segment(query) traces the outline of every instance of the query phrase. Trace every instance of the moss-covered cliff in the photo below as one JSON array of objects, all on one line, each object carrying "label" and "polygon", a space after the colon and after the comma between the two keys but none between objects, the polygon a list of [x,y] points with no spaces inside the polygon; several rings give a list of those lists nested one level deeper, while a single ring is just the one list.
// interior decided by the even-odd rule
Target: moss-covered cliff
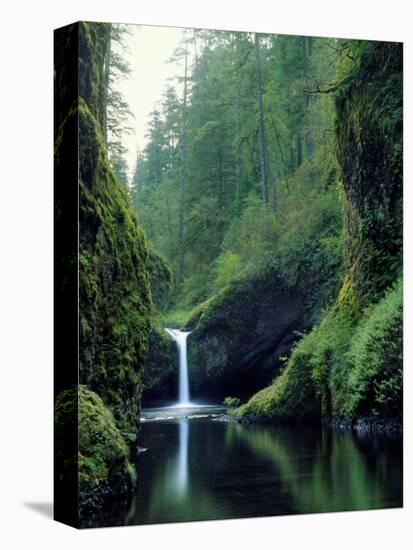
[{"label": "moss-covered cliff", "polygon": [[123,186],[116,180],[108,164],[101,126],[102,108],[99,76],[102,72],[107,38],[106,26],[81,23],[79,33],[79,70],[80,74],[78,107],[80,167],[79,174],[79,221],[80,227],[79,246],[80,324],[80,382],[97,392],[111,409],[122,431],[128,433],[128,437],[134,438],[139,418],[139,408],[142,385],[142,369],[147,348],[147,337],[150,326],[150,295],[146,270],[147,252],[145,237],[128,200]]},{"label": "moss-covered cliff", "polygon": [[402,46],[398,44],[352,41],[341,65],[341,83],[336,99],[337,156],[341,169],[345,226],[345,278],[335,303],[317,326],[297,344],[290,357],[286,368],[270,387],[257,394],[237,411],[239,415],[273,420],[324,417],[345,418],[351,425],[361,416],[388,418],[400,417],[402,412],[402,103]]},{"label": "moss-covered cliff", "polygon": [[382,296],[387,287],[395,281],[402,268],[403,191],[402,187],[403,157],[402,141],[403,137],[403,62],[402,45],[397,43],[364,42],[354,41],[351,48],[352,62],[349,70],[343,62],[342,70],[346,76],[346,83],[339,88],[336,99],[336,118],[337,156],[341,169],[344,194],[345,233],[346,237],[345,257],[348,279],[354,289],[360,310],[371,302],[377,302]]},{"label": "moss-covered cliff", "polygon": [[172,284],[172,272],[165,259],[152,249],[149,249],[146,267],[148,274],[154,308],[152,314],[152,329],[148,338],[148,350],[145,363],[143,383],[143,402],[145,406],[161,405],[170,404],[176,400],[177,396],[178,370],[178,358],[176,345],[165,331],[161,311],[167,305]]},{"label": "moss-covered cliff", "polygon": [[149,247],[146,268],[148,275],[152,298],[155,308],[161,309],[166,307],[172,284],[172,272],[166,260],[152,249]]},{"label": "moss-covered cliff", "polygon": [[[79,473],[79,502],[99,502],[103,494],[107,497],[131,486],[135,474],[129,461],[138,429],[144,364],[151,321],[152,304],[146,268],[148,255],[145,236],[138,223],[123,186],[116,180],[108,161],[102,128],[104,117],[104,96],[103,67],[108,51],[110,24],[80,23],[67,28],[59,36],[59,50],[63,54],[73,54],[73,44],[77,44],[78,60],[78,94],[71,103],[65,99],[67,83],[64,68],[59,69],[58,89],[62,99],[57,116],[56,156],[57,176],[75,159],[68,156],[68,150],[78,143],[78,190],[75,181],[68,182],[78,192],[79,210],[79,248],[70,260],[74,265],[78,264],[79,283],[79,379],[80,385],[78,407],[74,402],[77,390],[69,387],[57,399],[59,410],[69,409],[78,417],[80,438]],[[64,422],[63,415],[57,414],[56,419],[58,430],[63,429],[58,422]],[[118,481],[112,482],[115,474]]]},{"label": "moss-covered cliff", "polygon": [[145,268],[147,254],[144,234],[137,224],[136,218],[128,203],[125,192],[115,179],[107,163],[101,132],[96,119],[81,98],[79,103],[80,176],[80,234],[79,257],[80,311],[80,380],[100,395],[113,411],[116,419],[123,431],[134,437],[139,417],[139,407],[142,384],[142,368],[147,348],[147,337],[150,326],[150,298],[147,274]]},{"label": "moss-covered cliff", "polygon": [[[56,402],[56,421],[60,427],[57,444],[58,453],[56,459],[69,461],[78,465],[79,503],[81,515],[84,511],[93,510],[104,505],[106,497],[125,494],[134,484],[136,480],[136,475],[134,467],[131,463],[128,445],[116,425],[112,414],[97,394],[89,390],[84,385],[61,392]],[[69,457],[64,451],[66,438],[70,437],[72,431],[78,431],[79,426],[78,453]],[[78,411],[78,424],[72,421],[77,418],[71,413],[75,407]]]}]

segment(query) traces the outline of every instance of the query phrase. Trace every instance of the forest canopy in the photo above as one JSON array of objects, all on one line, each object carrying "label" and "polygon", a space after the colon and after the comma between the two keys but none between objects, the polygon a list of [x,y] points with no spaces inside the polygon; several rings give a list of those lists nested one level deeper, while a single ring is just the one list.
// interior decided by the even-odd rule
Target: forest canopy
[{"label": "forest canopy", "polygon": [[[174,53],[174,58],[181,61],[182,73],[177,75],[176,86],[167,84],[161,106],[150,114],[146,148],[138,153],[134,173],[128,185],[131,197],[152,247],[168,262],[172,270],[174,283],[170,306],[190,309],[224,287],[232,280],[276,265],[293,284],[300,275],[300,270],[309,268],[317,279],[320,269],[334,269],[339,261],[342,243],[338,169],[334,151],[334,103],[331,94],[316,92],[337,82],[337,61],[348,53],[348,41],[320,38],[197,30],[184,32],[182,43]],[[311,265],[305,267],[303,261],[307,256]]]}]

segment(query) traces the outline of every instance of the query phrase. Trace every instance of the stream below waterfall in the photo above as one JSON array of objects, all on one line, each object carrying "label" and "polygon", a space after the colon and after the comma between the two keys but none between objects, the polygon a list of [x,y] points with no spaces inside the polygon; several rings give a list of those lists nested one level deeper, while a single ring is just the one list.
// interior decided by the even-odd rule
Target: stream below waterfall
[{"label": "stream below waterfall", "polygon": [[104,525],[148,524],[152,523],[232,518],[402,507],[402,437],[393,435],[357,433],[345,432],[320,426],[277,426],[254,424],[245,425],[226,420],[222,407],[193,407],[189,409],[164,408],[143,410],[139,444],[147,450],[138,454],[138,484],[132,499],[124,509],[114,509],[104,521]]},{"label": "stream below waterfall", "polygon": [[129,502],[116,503],[95,521],[91,519],[87,526],[140,524],[280,515],[400,507],[403,502],[402,436],[398,435],[341,431],[319,425],[298,425],[240,424],[228,418],[225,406],[202,406],[191,403],[187,359],[187,338],[190,333],[174,329],[165,329],[176,343],[179,360],[179,390],[177,403],[170,407],[146,409],[142,411],[137,460],[138,484]]}]

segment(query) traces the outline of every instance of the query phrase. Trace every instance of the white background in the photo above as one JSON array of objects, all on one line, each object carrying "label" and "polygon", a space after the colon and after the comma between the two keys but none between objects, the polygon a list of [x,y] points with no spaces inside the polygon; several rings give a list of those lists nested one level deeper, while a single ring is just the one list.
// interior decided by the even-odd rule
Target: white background
[{"label": "white background", "polygon": [[[0,110],[1,161],[0,168],[0,374],[0,546],[6,550],[15,548],[104,549],[162,548],[197,549],[254,549],[268,548],[291,549],[402,549],[410,547],[412,514],[411,435],[406,435],[405,510],[315,515],[140,527],[128,527],[80,531],[52,522],[50,516],[38,510],[50,510],[52,494],[52,131],[52,29],[79,19],[216,28],[405,41],[406,123],[405,175],[406,249],[406,282],[411,281],[412,205],[410,188],[411,164],[411,101],[412,31],[408,0],[331,0],[327,1],[259,0],[243,3],[239,0],[169,1],[80,0],[30,1],[4,0],[1,7],[0,52],[1,57]],[[411,388],[411,307],[406,314],[406,350],[405,387]],[[408,391],[406,395],[406,433],[411,428]],[[406,302],[411,306],[412,290],[410,284],[406,288]]]}]

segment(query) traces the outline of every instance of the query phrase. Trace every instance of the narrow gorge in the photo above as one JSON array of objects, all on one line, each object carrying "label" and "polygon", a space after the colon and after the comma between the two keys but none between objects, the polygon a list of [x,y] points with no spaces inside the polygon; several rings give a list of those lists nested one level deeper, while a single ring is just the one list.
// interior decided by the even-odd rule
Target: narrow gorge
[{"label": "narrow gorge", "polygon": [[[80,523],[84,527],[394,507],[402,506],[403,342],[403,47],[399,43],[270,34],[81,23],[64,28],[56,41],[56,214],[58,223],[74,225],[75,209],[69,212],[63,203],[75,204],[77,191],[69,183],[69,176],[79,181],[79,245],[57,237],[62,262],[56,266],[63,282],[56,297],[63,310],[79,294],[78,340],[70,344],[78,350],[79,376],[75,382],[65,375],[69,359],[62,350],[58,363],[62,373],[56,388],[56,450],[63,487],[76,480]],[[161,52],[166,37],[177,46],[148,68],[138,63],[148,37],[156,37]],[[75,55],[79,81],[74,82],[60,57]],[[79,269],[78,287],[70,287],[70,277]],[[162,90],[155,92],[159,74],[166,75]],[[78,442],[70,435],[76,422],[79,426]],[[64,350],[64,330],[56,336]]]}]

